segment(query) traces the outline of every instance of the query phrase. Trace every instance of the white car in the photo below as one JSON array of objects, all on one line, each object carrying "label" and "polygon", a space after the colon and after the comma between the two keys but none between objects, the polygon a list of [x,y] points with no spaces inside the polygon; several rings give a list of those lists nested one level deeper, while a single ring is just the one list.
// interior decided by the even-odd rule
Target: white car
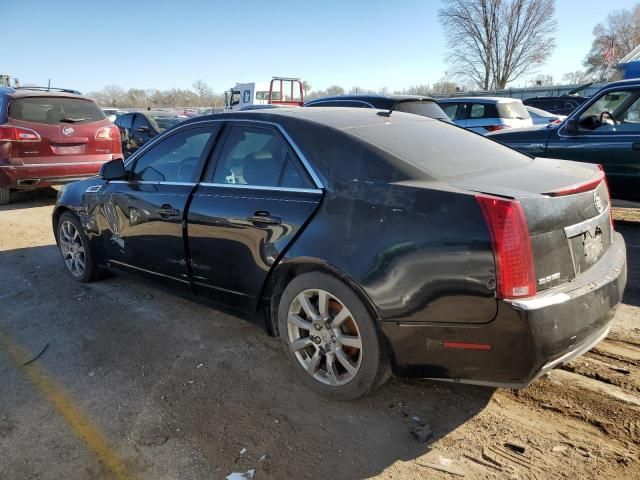
[{"label": "white car", "polygon": [[532,118],[520,99],[493,97],[462,97],[457,98],[438,99],[438,103],[451,120],[456,124],[478,133],[484,134],[509,128],[521,128],[533,126]]},{"label": "white car", "polygon": [[567,117],[564,115],[560,115],[554,114],[538,108],[529,106],[525,106],[530,115],[534,125],[543,124],[555,124],[560,123]]},{"label": "white car", "polygon": [[103,113],[104,113],[109,120],[113,123],[116,119],[116,118],[122,114],[123,113],[119,110],[114,108],[102,108]]}]

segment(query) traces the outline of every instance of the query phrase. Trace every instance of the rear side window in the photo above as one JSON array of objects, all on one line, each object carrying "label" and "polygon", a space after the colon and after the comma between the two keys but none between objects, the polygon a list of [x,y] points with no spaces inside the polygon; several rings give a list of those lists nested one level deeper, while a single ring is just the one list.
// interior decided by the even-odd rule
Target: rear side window
[{"label": "rear side window", "polygon": [[456,118],[456,113],[458,108],[458,104],[454,104],[449,103],[445,104],[442,104],[442,108],[445,114],[452,120]]},{"label": "rear side window", "polygon": [[36,123],[49,124],[57,124],[61,123],[76,124],[81,124],[99,121],[106,119],[105,115],[92,101],[78,98],[36,96],[38,97],[29,97],[17,98],[10,101],[8,114],[9,118],[16,120]]},{"label": "rear side window", "polygon": [[529,119],[530,116],[524,105],[519,101],[515,102],[510,102],[502,103],[504,102],[497,103],[497,108],[500,118],[511,119]]},{"label": "rear side window", "polygon": [[483,104],[472,104],[469,115],[469,117],[473,119],[478,118],[482,118],[486,116],[485,114],[486,110],[485,105]]}]

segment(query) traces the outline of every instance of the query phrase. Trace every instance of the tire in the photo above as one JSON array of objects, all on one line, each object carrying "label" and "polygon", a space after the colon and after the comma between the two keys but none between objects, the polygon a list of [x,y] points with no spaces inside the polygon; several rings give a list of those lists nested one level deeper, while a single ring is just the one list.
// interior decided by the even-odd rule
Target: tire
[{"label": "tire", "polygon": [[65,212],[59,218],[56,229],[56,238],[59,250],[65,266],[65,271],[75,280],[84,283],[88,283],[97,279],[100,273],[95,256],[91,248],[90,243],[83,230],[77,217],[73,214],[69,212]]},{"label": "tire", "polygon": [[[307,386],[316,392],[334,400],[352,400],[366,395],[386,381],[390,371],[387,353],[384,349],[373,319],[362,301],[352,289],[334,277],[320,272],[312,272],[295,277],[282,292],[278,308],[278,322],[280,337],[284,344],[284,349],[296,373]],[[321,298],[325,308],[320,309]]]},{"label": "tire", "polygon": [[6,205],[10,203],[10,189],[8,188],[0,187],[0,205]]}]

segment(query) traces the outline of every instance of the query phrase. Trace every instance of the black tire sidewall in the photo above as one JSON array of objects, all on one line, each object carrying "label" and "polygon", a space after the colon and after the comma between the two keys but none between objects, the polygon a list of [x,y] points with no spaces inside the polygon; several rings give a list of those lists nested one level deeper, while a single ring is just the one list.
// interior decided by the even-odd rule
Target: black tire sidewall
[{"label": "black tire sidewall", "polygon": [[[58,248],[60,255],[63,260],[63,267],[68,275],[75,280],[83,283],[87,283],[92,281],[97,277],[98,269],[91,247],[90,243],[82,227],[78,218],[70,212],[65,212],[59,217],[56,229],[56,237]],[[85,251],[85,270],[82,276],[74,276],[69,269],[64,261],[60,247],[60,230],[61,226],[66,220],[73,224],[78,231]]]},{"label": "black tire sidewall", "polygon": [[[361,299],[349,286],[332,276],[319,272],[312,272],[303,274],[293,279],[284,290],[281,296],[278,308],[278,320],[279,334],[284,345],[284,349],[294,369],[305,384],[316,392],[334,400],[351,400],[365,395],[381,384],[386,370],[387,356],[384,351],[373,319]],[[357,324],[363,344],[361,366],[355,378],[344,386],[332,386],[323,384],[313,378],[303,369],[294,353],[290,347],[287,328],[287,318],[290,305],[296,296],[301,292],[308,289],[321,289],[330,293],[340,300],[351,312]]]}]

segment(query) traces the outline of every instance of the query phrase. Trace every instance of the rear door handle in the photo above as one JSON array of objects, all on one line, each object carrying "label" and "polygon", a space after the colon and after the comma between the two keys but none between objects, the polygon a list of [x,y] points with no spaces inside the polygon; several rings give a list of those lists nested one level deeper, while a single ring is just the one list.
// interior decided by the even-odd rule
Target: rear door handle
[{"label": "rear door handle", "polygon": [[636,151],[640,151],[640,143],[633,143],[632,146],[632,150]]},{"label": "rear door handle", "polygon": [[166,204],[156,211],[156,212],[163,217],[175,217],[179,216],[181,210],[175,209],[170,205]]},{"label": "rear door handle", "polygon": [[247,218],[248,221],[253,223],[275,225],[281,224],[281,218],[276,216],[272,216],[266,211],[256,211],[253,215]]}]

